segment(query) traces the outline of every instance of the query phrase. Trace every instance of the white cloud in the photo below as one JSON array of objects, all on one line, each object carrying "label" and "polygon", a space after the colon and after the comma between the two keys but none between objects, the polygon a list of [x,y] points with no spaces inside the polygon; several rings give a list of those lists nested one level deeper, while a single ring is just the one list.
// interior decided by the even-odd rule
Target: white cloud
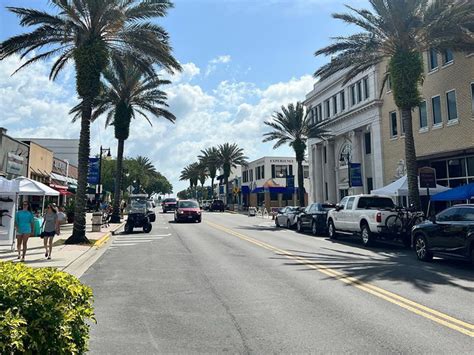
[{"label": "white cloud", "polygon": [[231,56],[229,55],[221,55],[217,57],[210,60],[208,65],[206,71],[205,75],[208,76],[209,75],[217,69],[219,65],[223,64],[227,64],[231,62]]},{"label": "white cloud", "polygon": [[[262,143],[262,135],[266,130],[264,123],[282,105],[304,99],[306,93],[312,89],[314,79],[309,75],[261,88],[250,82],[221,81],[214,89],[206,92],[201,86],[189,82],[200,73],[200,68],[193,63],[185,63],[178,79],[172,78],[173,84],[164,88],[168,92],[170,109],[177,117],[177,123],[173,124],[163,119],[153,119],[153,126],[139,116],[132,123],[130,136],[125,145],[125,154],[129,156],[144,155],[150,157],[159,171],[169,178],[175,188],[175,192],[187,187],[187,182],[179,182],[179,175],[182,168],[195,160],[201,149],[226,142],[236,143],[243,148],[250,159],[255,159],[263,155],[280,154],[293,154],[289,148],[284,148],[273,154],[271,143]],[[0,125],[6,126],[12,136],[60,137],[77,138],[79,134],[79,123],[71,124],[68,111],[77,102],[73,82],[65,82],[66,74],[59,78],[58,82],[52,82],[47,79],[50,63],[38,63],[10,78],[10,74],[18,65],[18,58],[13,57],[0,62]],[[112,148],[112,152],[116,154],[116,143],[112,128],[104,129],[103,119],[91,125],[91,148],[94,153],[101,144]]]}]

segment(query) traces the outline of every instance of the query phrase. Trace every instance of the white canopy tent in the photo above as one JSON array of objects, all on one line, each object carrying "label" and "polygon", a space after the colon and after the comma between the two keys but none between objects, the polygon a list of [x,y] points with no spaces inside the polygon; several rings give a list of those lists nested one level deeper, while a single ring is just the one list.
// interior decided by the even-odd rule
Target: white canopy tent
[{"label": "white canopy tent", "polygon": [[40,182],[24,177],[20,177],[15,179],[19,184],[19,190],[18,195],[44,196],[59,196],[60,194],[59,192]]},{"label": "white canopy tent", "polygon": [[[404,176],[393,182],[381,188],[377,189],[371,191],[372,194],[378,194],[398,197],[399,196],[408,196],[408,180],[406,174]],[[450,188],[440,185],[436,185],[436,188],[429,188],[430,195],[431,195],[450,190]],[[419,187],[420,195],[427,195],[427,189]]]},{"label": "white canopy tent", "polygon": [[16,209],[16,205],[17,195],[19,191],[19,183],[16,181],[7,179],[0,177],[0,246],[8,246],[13,248],[14,238],[14,225]]}]

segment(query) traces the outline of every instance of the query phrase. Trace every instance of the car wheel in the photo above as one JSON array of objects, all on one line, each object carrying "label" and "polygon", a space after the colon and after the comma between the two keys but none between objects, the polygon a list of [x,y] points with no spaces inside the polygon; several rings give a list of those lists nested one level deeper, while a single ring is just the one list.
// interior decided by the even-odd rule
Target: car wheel
[{"label": "car wheel", "polygon": [[317,226],[315,221],[312,222],[312,227],[311,229],[312,233],[314,236],[317,235]]},{"label": "car wheel", "polygon": [[304,232],[303,231],[302,223],[300,219],[298,219],[296,229],[297,227],[297,232],[300,233]]},{"label": "car wheel", "polygon": [[280,224],[278,218],[275,219],[275,224],[278,229],[280,226]]},{"label": "car wheel", "polygon": [[431,261],[433,257],[433,255],[428,249],[427,243],[425,237],[422,235],[416,235],[415,238],[414,245],[416,254],[418,259],[422,261]]},{"label": "car wheel", "polygon": [[332,220],[329,220],[328,225],[328,234],[330,239],[337,239],[337,232],[335,228],[334,224]]},{"label": "car wheel", "polygon": [[143,230],[145,233],[149,233],[151,231],[152,227],[151,223],[146,224],[143,228]]},{"label": "car wheel", "polygon": [[374,238],[372,232],[371,232],[369,227],[367,224],[363,224],[361,228],[361,232],[362,242],[364,246],[370,246],[373,244]]},{"label": "car wheel", "polygon": [[201,223],[202,219],[201,221],[201,218],[199,218],[195,221],[197,221],[197,223]]}]

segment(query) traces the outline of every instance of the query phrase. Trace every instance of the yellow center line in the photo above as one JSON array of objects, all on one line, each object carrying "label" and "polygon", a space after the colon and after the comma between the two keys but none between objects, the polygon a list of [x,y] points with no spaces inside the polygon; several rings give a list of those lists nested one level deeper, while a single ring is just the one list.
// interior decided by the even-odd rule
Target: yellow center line
[{"label": "yellow center line", "polygon": [[474,337],[474,325],[455,318],[391,292],[374,285],[367,283],[338,271],[300,256],[298,256],[287,251],[266,243],[247,236],[228,228],[215,223],[206,221],[207,224],[212,227],[251,243],[273,252],[282,255],[299,263],[333,278],[341,281],[389,302],[397,305],[416,314],[431,320],[439,324],[457,331],[470,337]]}]

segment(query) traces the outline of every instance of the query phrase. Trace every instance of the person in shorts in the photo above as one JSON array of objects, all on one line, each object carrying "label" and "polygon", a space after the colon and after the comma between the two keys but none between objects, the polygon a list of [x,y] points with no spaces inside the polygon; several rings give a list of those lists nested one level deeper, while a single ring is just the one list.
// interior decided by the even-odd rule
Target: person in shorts
[{"label": "person in shorts", "polygon": [[56,234],[59,235],[60,233],[60,226],[56,208],[50,203],[46,212],[43,217],[43,231],[42,235],[44,242],[45,252],[45,256],[49,261],[51,258],[52,249],[53,243],[53,239]]},{"label": "person in shorts", "polygon": [[22,263],[24,262],[26,254],[28,238],[31,236],[34,230],[34,216],[30,209],[28,201],[24,201],[22,205],[22,209],[17,212],[15,216],[15,223],[17,243],[18,257]]}]

